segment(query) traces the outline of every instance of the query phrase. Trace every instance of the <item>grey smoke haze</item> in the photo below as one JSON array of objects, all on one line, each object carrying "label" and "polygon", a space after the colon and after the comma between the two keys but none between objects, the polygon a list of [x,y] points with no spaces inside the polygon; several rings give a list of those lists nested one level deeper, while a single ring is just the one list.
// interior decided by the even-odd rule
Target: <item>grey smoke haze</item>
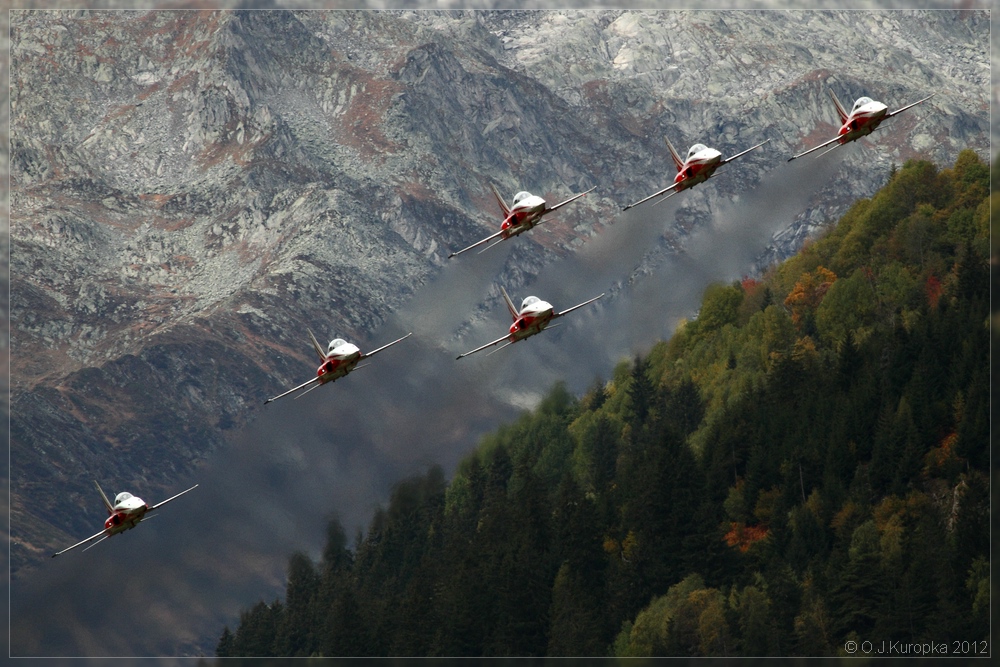
[{"label": "grey smoke haze", "polygon": [[[498,300],[471,326],[467,316],[496,286],[508,254],[528,251],[532,232],[481,255],[453,259],[368,341],[355,341],[368,350],[412,330],[414,336],[372,358],[370,366],[296,400],[289,397],[261,408],[257,418],[191,480],[177,480],[178,491],[197,481],[201,486],[134,531],[109,539],[88,552],[74,552],[49,562],[13,586],[13,655],[183,655],[211,653],[223,625],[235,626],[239,610],[282,595],[287,557],[298,549],[318,560],[328,520],[338,516],[351,538],[369,519],[395,482],[439,463],[449,475],[482,435],[533,404],[559,379],[579,394],[598,376],[608,379],[616,362],[642,351],[671,332],[680,318],[692,316],[708,283],[744,276],[775,232],[787,225],[812,191],[835,173],[839,158],[778,165],[755,189],[714,214],[712,224],[689,235],[684,252],[666,256],[652,272],[629,281],[629,273],[661,239],[686,197],[703,188],[725,187],[725,172],[660,206],[639,208],[622,215],[575,255],[552,262],[524,289],[508,290],[517,302],[530,292],[562,309],[607,291],[604,299],[565,318],[564,325],[487,357],[485,352],[457,361],[454,356],[504,334],[510,318]],[[121,618],[129,619],[131,634],[107,631]],[[113,480],[102,480],[107,490],[120,491]],[[759,157],[777,163],[783,158],[771,153]],[[322,341],[338,332],[315,331]],[[141,488],[129,490],[155,503]],[[302,366],[302,381],[315,370]]]}]

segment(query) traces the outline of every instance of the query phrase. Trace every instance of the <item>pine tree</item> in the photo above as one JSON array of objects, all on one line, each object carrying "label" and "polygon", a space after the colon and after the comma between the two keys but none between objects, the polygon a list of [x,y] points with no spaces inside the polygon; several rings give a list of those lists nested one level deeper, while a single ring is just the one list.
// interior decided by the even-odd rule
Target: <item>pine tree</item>
[{"label": "pine tree", "polygon": [[771,603],[764,591],[750,584],[737,593],[735,586],[732,593],[730,606],[734,608],[738,620],[740,644],[740,656],[771,656],[778,655],[774,624],[771,614]]},{"label": "pine tree", "polygon": [[636,355],[631,372],[631,381],[628,388],[628,394],[631,418],[630,422],[633,426],[633,433],[638,435],[645,421],[653,400],[654,389],[648,374],[649,366],[648,360]]},{"label": "pine tree", "polygon": [[853,632],[862,637],[871,637],[883,609],[886,590],[879,561],[878,533],[873,521],[869,520],[856,529],[852,537],[849,561],[832,596],[834,621],[837,634],[842,635]]},{"label": "pine tree", "polygon": [[221,636],[216,648],[215,653],[216,657],[230,657],[234,654],[232,652],[233,636],[227,624],[226,625]]},{"label": "pine tree", "polygon": [[675,426],[681,438],[687,438],[701,424],[704,414],[704,403],[697,386],[689,377],[684,377],[669,394],[666,401],[666,419]]},{"label": "pine tree", "polygon": [[603,655],[608,644],[608,639],[598,590],[594,590],[594,581],[574,570],[569,561],[564,561],[557,572],[552,591],[552,603],[549,612],[551,622],[547,652],[551,656],[596,656]]},{"label": "pine tree", "polygon": [[313,634],[315,624],[315,613],[314,598],[319,585],[319,578],[310,559],[303,553],[297,552],[289,558],[284,614],[276,630],[275,647],[275,655],[290,656],[310,656],[318,647]]}]

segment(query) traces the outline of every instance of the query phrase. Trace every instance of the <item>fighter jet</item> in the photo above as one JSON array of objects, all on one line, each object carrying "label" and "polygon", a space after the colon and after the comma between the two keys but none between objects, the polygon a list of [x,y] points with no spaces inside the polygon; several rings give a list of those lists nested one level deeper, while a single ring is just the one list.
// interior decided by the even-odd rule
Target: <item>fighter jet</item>
[{"label": "fighter jet", "polygon": [[892,112],[888,112],[888,107],[884,104],[864,96],[857,99],[849,114],[831,89],[830,94],[842,124],[837,136],[821,144],[789,158],[790,161],[832,144],[836,144],[819,156],[824,155],[838,147],[868,135],[878,128],[881,122],[896,115],[933,97],[933,93],[926,97]]},{"label": "fighter jet", "polygon": [[162,502],[149,506],[140,498],[128,492],[122,492],[117,495],[113,505],[109,500],[95,479],[94,484],[102,498],[109,515],[102,531],[52,555],[53,558],[98,538],[102,538],[84,550],[89,549],[107,538],[134,527],[150,513],[194,489],[196,485]]},{"label": "fighter jet", "polygon": [[660,202],[664,201],[675,194],[705,181],[713,175],[718,168],[767,143],[769,139],[724,160],[721,153],[717,150],[699,143],[695,144],[689,149],[686,157],[683,161],[670,142],[665,136],[666,144],[677,169],[677,173],[673,183],[669,186],[637,202],[630,204],[621,210],[626,211],[649,200],[674,190]]},{"label": "fighter jet", "polygon": [[505,341],[509,342],[494,351],[498,351],[510,345],[533,335],[540,333],[548,327],[551,321],[591,303],[604,296],[604,293],[566,310],[556,313],[551,304],[534,296],[529,296],[524,299],[519,310],[515,308],[513,303],[503,287],[500,288],[513,321],[508,334],[468,352],[459,355],[456,359],[460,359]]},{"label": "fighter jet", "polygon": [[364,368],[357,366],[359,361],[366,359],[412,335],[412,332],[364,355],[357,346],[337,337],[330,343],[325,354],[310,329],[308,331],[312,344],[321,362],[314,377],[306,382],[279,395],[265,400],[265,404],[269,403],[305,388],[311,387],[296,398],[303,396],[319,386],[336,380],[346,375],[357,368]]},{"label": "fighter jet", "polygon": [[499,231],[459,251],[449,254],[449,258],[459,255],[471,249],[499,238],[497,242],[487,246],[484,250],[494,246],[505,240],[517,236],[539,224],[544,216],[557,210],[594,190],[596,186],[582,193],[577,194],[570,198],[552,207],[547,207],[546,201],[542,198],[525,191],[518,192],[513,198],[512,205],[508,207],[495,187],[491,184],[491,188],[504,216],[503,222]]}]

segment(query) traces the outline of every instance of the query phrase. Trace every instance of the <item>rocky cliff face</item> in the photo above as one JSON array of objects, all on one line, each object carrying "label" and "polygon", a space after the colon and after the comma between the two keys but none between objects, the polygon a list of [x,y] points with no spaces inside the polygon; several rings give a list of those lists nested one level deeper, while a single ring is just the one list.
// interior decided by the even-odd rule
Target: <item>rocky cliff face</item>
[{"label": "rocky cliff face", "polygon": [[662,187],[673,177],[662,136],[681,148],[703,141],[729,155],[766,139],[772,140],[678,201],[655,247],[620,268],[622,278],[669,260],[690,232],[709,221],[719,205],[748,193],[790,154],[836,131],[827,88],[847,100],[867,93],[895,108],[935,91],[938,95],[844,152],[836,174],[787,225],[766,258],[787,253],[809,233],[882,184],[891,165],[916,156],[948,164],[963,147],[988,150],[989,88],[988,16],[982,12],[603,12],[337,12],[14,12],[11,41],[11,215],[12,561],[15,570],[90,529],[96,520],[88,479],[113,478],[134,488],[164,490],[223,442],[227,431],[247,422],[264,398],[296,382],[313,363],[301,339],[305,326],[360,341],[447,265],[447,253],[490,234],[498,220],[488,183],[509,194],[527,188],[553,202],[595,184],[598,190],[523,237],[497,274],[506,285],[523,286],[551,259],[571,253],[618,220],[620,207]]}]

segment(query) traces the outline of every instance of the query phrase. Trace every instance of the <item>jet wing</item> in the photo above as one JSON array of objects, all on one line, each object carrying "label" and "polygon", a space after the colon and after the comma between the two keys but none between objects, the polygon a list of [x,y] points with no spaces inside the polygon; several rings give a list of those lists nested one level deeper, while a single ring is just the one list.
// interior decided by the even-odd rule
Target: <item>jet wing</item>
[{"label": "jet wing", "polygon": [[475,353],[497,344],[504,341],[508,339],[509,335],[510,334],[503,336],[492,342],[488,343],[468,352],[459,355],[456,359],[457,360]]},{"label": "jet wing", "polygon": [[589,300],[553,315],[552,319],[565,315],[575,310],[591,303],[603,297],[606,293],[602,293],[602,294]]},{"label": "jet wing", "polygon": [[676,189],[681,183],[673,183],[673,184],[664,189],[653,194],[637,202],[628,205],[621,210],[624,212],[647,201],[654,198]]},{"label": "jet wing", "polygon": [[469,246],[459,251],[449,254],[448,258],[451,258],[461,254],[471,249],[488,242],[494,239],[503,234],[504,230],[503,229]]},{"label": "jet wing", "polygon": [[[511,345],[517,341],[509,341],[494,350],[493,350],[486,355],[487,357],[500,351]],[[545,330],[544,328],[543,331]]]},{"label": "jet wing", "polygon": [[77,543],[72,546],[62,550],[52,555],[53,558],[85,544],[100,537],[105,536],[106,538],[106,533],[103,529],[102,531]]},{"label": "jet wing", "polygon": [[673,196],[679,193],[682,190],[677,190],[664,197],[663,197],[652,204],[651,206],[656,206],[664,202]]},{"label": "jet wing", "polygon": [[758,148],[771,141],[768,139],[758,144],[735,155],[720,162],[719,167],[733,161],[749,152]]},{"label": "jet wing", "polygon": [[808,154],[825,147],[836,142],[840,140],[840,136],[837,136],[821,144],[796,155],[794,155],[787,160],[789,162],[793,160]]},{"label": "jet wing", "polygon": [[885,118],[889,118],[898,114],[929,99],[937,93],[932,93],[932,94],[918,101],[911,104],[905,106],[895,111],[886,114]]},{"label": "jet wing", "polygon": [[508,239],[501,238],[501,239],[495,242],[488,245],[481,250],[476,254],[483,254],[488,250],[500,245],[504,241]]},{"label": "jet wing", "polygon": [[359,358],[359,360],[367,358],[373,356],[379,352],[403,340],[412,335],[412,331],[404,336],[388,344],[378,348],[366,354],[362,354]]},{"label": "jet wing", "polygon": [[146,512],[149,512],[159,508],[177,498],[198,487],[198,483],[188,489],[169,498],[161,502],[148,507]]},{"label": "jet wing", "polygon": [[562,207],[567,204],[572,202],[582,197],[596,189],[596,185],[588,190],[582,193],[577,194],[570,198],[550,208],[547,208],[544,213],[546,214],[556,210]]},{"label": "jet wing", "polygon": [[296,391],[306,388],[306,387],[319,382],[319,377],[315,377],[310,380],[296,387],[274,397],[266,400],[265,404],[272,402]]}]

